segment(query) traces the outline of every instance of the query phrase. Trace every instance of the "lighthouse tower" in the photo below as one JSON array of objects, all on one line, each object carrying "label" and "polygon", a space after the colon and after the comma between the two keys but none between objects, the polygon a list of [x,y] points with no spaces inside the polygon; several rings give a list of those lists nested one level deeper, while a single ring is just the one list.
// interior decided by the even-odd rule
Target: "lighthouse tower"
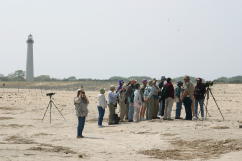
[{"label": "lighthouse tower", "polygon": [[26,70],[26,81],[33,81],[34,79],[34,73],[33,58],[33,45],[34,41],[32,36],[31,33],[28,37],[27,42],[26,40],[27,44],[27,55]]}]

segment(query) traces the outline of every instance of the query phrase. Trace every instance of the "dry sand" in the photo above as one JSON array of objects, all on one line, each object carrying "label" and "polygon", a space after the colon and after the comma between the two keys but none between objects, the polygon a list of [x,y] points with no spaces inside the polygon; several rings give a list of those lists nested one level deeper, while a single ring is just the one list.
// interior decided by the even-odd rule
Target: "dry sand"
[{"label": "dry sand", "polygon": [[[97,119],[96,98],[97,92],[89,91],[86,92],[90,99],[89,114],[84,131],[85,139],[76,139],[76,129],[77,121],[74,110],[73,99],[76,93],[75,91],[55,91],[54,101],[57,105],[65,117],[66,121],[59,115],[56,109],[52,108],[52,124],[49,124],[49,113],[47,113],[45,120],[41,121],[49,99],[44,94],[51,91],[27,89],[0,89],[0,161],[44,161],[48,160],[55,161],[61,161],[68,160],[72,161],[81,160],[91,160],[95,161],[104,160],[129,160],[133,161],[160,160],[200,160],[223,161],[242,161],[242,129],[238,126],[242,124],[242,85],[214,85],[213,92],[224,115],[226,121],[223,121],[212,99],[209,100],[209,112],[211,116],[205,121],[186,121],[182,120],[168,121],[158,120],[135,123],[124,123],[113,126],[107,126],[106,119],[104,123],[106,127],[102,128],[97,127]],[[175,105],[174,103],[172,115],[174,116]],[[184,118],[184,107],[182,113]],[[105,115],[107,119],[108,110]]]}]

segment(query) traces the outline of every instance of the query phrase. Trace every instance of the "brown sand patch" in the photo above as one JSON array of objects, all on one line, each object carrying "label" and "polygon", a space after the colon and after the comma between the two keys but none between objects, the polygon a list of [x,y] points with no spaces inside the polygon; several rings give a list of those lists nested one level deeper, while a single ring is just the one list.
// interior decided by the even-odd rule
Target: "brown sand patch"
[{"label": "brown sand patch", "polygon": [[0,120],[6,120],[15,119],[13,117],[0,117]]},{"label": "brown sand patch", "polygon": [[32,135],[35,136],[44,136],[55,135],[53,134],[41,133],[37,133],[37,134]]},{"label": "brown sand patch", "polygon": [[20,110],[14,107],[0,107],[0,110],[5,110],[9,111],[16,110]]},{"label": "brown sand patch", "polygon": [[78,153],[72,150],[70,149],[72,148],[60,146],[56,146],[49,144],[39,144],[39,146],[32,147],[26,150],[39,151],[44,152],[59,153],[72,154],[76,154]]},{"label": "brown sand patch", "polygon": [[4,124],[0,125],[0,127],[7,127],[16,128],[29,127],[34,127],[31,125],[26,125],[12,124],[2,125]]},{"label": "brown sand patch", "polygon": [[164,133],[160,135],[167,136],[176,136],[178,134],[170,133]]},{"label": "brown sand patch", "polygon": [[242,149],[242,140],[236,140],[229,139],[220,141],[208,140],[200,140],[188,141],[180,140],[172,141],[171,143],[174,147],[174,149],[165,150],[157,149],[153,149],[149,150],[141,151],[139,153],[153,157],[158,159],[162,159],[167,160],[165,159],[174,160],[186,160],[199,159],[197,158],[203,159],[207,159],[216,158],[223,154],[236,151],[241,151]]},{"label": "brown sand patch", "polygon": [[19,136],[11,136],[7,138],[3,141],[7,141],[9,145],[10,144],[35,144],[37,143],[33,141],[33,140],[25,138],[23,138]]},{"label": "brown sand patch", "polygon": [[225,126],[216,126],[211,128],[215,129],[229,129],[229,127]]}]

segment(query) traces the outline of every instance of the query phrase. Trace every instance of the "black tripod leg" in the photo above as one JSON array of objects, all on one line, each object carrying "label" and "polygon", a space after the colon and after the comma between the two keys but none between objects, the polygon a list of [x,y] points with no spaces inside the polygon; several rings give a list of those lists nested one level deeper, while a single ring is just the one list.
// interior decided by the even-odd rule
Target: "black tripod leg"
[{"label": "black tripod leg", "polygon": [[211,90],[209,90],[211,95],[212,95],[214,101],[223,119],[224,121],[224,117],[220,109],[214,96]]},{"label": "black tripod leg", "polygon": [[52,106],[52,102],[50,102],[50,125],[51,123],[51,112]]},{"label": "black tripod leg", "polygon": [[53,104],[57,110],[63,118],[65,120],[66,120],[64,116],[63,116],[61,112],[58,108],[52,100],[52,102]]},{"label": "black tripod leg", "polygon": [[44,115],[42,119],[42,122],[44,120],[45,116],[50,105],[50,103],[49,103],[45,111]]}]

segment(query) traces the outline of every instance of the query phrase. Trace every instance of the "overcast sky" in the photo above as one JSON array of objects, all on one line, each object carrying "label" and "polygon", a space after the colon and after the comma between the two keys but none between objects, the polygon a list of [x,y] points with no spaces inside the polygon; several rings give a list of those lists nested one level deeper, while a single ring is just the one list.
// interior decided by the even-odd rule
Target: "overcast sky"
[{"label": "overcast sky", "polygon": [[158,78],[162,75],[173,77],[181,76],[185,74],[202,77],[206,79],[213,79],[222,76],[229,76],[242,75],[242,0],[84,0],[0,0],[0,73],[6,75],[18,69],[25,70],[27,50],[26,41],[28,34],[32,33],[35,41],[34,46],[34,64],[35,76],[40,75],[49,75],[53,77],[62,78],[71,76],[75,76],[79,78],[99,78],[104,79],[113,76],[123,76],[144,75]]}]

